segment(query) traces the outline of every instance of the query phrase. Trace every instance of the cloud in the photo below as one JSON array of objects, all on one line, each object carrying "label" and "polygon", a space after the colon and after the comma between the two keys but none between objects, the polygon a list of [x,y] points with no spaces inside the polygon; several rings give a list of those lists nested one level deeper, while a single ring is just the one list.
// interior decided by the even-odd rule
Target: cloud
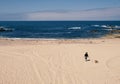
[{"label": "cloud", "polygon": [[14,21],[19,20],[26,20],[27,19],[26,16],[27,18],[26,14],[20,13],[16,13],[14,14],[0,14],[0,21],[12,21],[16,20]]},{"label": "cloud", "polygon": [[[4,19],[8,20],[6,19],[17,20],[120,20],[120,7],[116,7],[118,8],[103,8],[95,9],[85,10],[71,11],[59,10],[55,10],[49,11],[51,10],[47,11],[41,11],[28,13],[20,14],[13,14],[9,15],[8,13],[7,17],[5,14],[3,18],[2,16],[3,21]],[[0,18],[1,20],[1,16]]]}]

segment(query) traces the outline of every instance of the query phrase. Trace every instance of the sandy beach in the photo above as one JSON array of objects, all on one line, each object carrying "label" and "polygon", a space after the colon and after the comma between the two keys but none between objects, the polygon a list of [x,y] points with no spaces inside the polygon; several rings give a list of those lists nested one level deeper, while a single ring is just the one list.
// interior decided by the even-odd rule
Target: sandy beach
[{"label": "sandy beach", "polygon": [[[5,39],[0,39],[0,84],[120,84],[120,39],[116,38],[112,39],[108,38],[94,39],[88,39],[68,40],[33,40],[27,39],[29,40],[21,39],[7,39],[3,38]],[[87,51],[89,56],[89,61],[85,61],[84,55]]]}]

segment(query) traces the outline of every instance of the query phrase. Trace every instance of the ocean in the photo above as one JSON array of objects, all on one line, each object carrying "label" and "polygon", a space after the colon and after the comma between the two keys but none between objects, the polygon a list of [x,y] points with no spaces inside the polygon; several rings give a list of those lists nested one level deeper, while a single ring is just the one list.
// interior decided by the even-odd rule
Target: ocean
[{"label": "ocean", "polygon": [[114,27],[114,29],[120,30],[120,21],[0,21],[0,28],[5,28],[13,30],[11,31],[0,31],[0,38],[32,38],[49,39],[76,39],[93,38],[99,38],[105,35],[110,33],[111,29],[110,26]]}]

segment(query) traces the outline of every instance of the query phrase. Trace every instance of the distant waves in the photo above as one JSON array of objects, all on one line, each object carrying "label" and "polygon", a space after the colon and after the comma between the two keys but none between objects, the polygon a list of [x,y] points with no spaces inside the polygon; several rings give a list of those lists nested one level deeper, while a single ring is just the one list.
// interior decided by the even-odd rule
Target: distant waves
[{"label": "distant waves", "polygon": [[71,27],[67,29],[74,30],[78,30],[82,28],[80,27]]},{"label": "distant waves", "polygon": [[114,28],[120,28],[120,26],[116,25],[91,25],[94,27],[98,27],[109,28],[113,27]]}]

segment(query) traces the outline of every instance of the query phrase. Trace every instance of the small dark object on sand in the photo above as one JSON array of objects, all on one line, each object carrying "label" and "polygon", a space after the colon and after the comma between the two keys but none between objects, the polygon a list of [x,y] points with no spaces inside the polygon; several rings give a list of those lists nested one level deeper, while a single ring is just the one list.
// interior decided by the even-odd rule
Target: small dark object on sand
[{"label": "small dark object on sand", "polygon": [[93,61],[96,63],[98,63],[98,60]]}]

